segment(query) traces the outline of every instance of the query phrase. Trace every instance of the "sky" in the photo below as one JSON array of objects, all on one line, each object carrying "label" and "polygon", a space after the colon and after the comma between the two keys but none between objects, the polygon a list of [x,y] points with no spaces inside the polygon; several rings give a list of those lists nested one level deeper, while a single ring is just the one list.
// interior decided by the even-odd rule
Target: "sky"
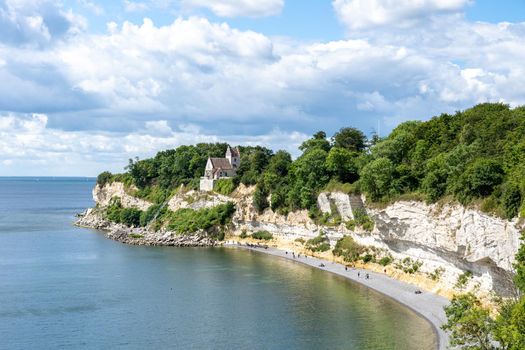
[{"label": "sky", "polygon": [[503,102],[514,108],[525,103],[525,0],[120,0],[108,1],[86,0],[0,0],[0,176],[94,176],[103,171],[121,172],[131,157],[147,158],[161,150],[201,142],[226,142],[236,145],[264,145],[275,150],[284,149],[297,156],[299,144],[318,130],[323,130],[330,136],[340,128],[350,126],[359,128],[369,135],[377,133],[384,137],[398,124],[408,120],[427,120],[433,116],[465,109],[482,102]]}]

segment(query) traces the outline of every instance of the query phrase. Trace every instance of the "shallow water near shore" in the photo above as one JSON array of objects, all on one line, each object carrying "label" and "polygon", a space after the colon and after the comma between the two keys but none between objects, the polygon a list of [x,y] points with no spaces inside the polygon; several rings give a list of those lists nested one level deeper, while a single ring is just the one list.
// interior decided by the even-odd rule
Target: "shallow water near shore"
[{"label": "shallow water near shore", "polygon": [[435,349],[436,338],[429,323],[405,307],[374,291],[334,275],[290,261],[246,250],[221,248],[183,248],[128,246],[107,239],[99,232],[73,227],[74,214],[92,205],[91,192],[94,183],[93,179],[0,178],[0,349],[48,349],[52,348],[91,349],[311,349]]}]

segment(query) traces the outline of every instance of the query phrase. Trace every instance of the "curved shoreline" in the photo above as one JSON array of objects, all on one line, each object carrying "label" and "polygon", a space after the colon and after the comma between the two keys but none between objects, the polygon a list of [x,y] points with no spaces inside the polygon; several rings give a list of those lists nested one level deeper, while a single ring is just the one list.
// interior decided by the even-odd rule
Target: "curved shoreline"
[{"label": "curved shoreline", "polygon": [[[251,247],[235,244],[224,244],[223,247],[232,248],[241,248],[282,258],[300,263],[325,271],[335,274],[365,286],[374,290],[397,302],[410,309],[431,324],[437,339],[437,349],[444,350],[448,348],[449,340],[448,334],[440,328],[442,324],[446,323],[446,317],[443,307],[449,304],[449,300],[445,298],[432,293],[426,292],[419,294],[414,293],[418,288],[415,286],[392,278],[386,275],[363,269],[348,268],[348,270],[341,264],[314,257],[294,257],[282,250],[275,248],[268,247],[267,249]],[[369,274],[370,280],[363,277],[357,277],[358,270]],[[319,266],[322,262],[325,266],[323,267]]]}]

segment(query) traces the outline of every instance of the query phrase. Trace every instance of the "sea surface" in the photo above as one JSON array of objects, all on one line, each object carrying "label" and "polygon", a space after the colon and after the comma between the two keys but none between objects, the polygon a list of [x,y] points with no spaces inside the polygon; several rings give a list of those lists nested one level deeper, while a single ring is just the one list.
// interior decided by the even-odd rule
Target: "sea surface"
[{"label": "sea surface", "polygon": [[403,349],[433,349],[436,345],[436,339],[429,324],[410,310],[382,295],[332,274],[283,259],[238,249],[218,248],[182,248],[129,246],[106,239],[102,233],[72,226],[75,214],[92,205],[91,192],[95,180],[76,178],[0,178],[0,349]]}]

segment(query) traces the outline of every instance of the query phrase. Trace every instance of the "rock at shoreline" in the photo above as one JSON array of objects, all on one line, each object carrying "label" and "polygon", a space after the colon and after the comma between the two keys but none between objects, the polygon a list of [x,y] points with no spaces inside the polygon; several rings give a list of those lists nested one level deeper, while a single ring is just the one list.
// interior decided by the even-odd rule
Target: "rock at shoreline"
[{"label": "rock at shoreline", "polygon": [[189,235],[178,234],[174,232],[162,230],[158,231],[154,231],[143,228],[134,228],[121,224],[117,224],[107,221],[96,208],[90,208],[78,215],[78,219],[75,223],[77,226],[96,229],[105,231],[106,237],[122,243],[136,245],[161,246],[201,247],[211,247],[217,245],[217,240],[212,237],[206,232],[199,232]]}]

